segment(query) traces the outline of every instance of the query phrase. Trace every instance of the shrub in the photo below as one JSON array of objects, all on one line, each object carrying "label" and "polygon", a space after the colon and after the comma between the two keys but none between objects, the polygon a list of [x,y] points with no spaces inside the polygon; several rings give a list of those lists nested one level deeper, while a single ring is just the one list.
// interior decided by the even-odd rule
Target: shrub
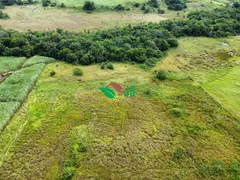
[{"label": "shrub", "polygon": [[133,6],[137,8],[140,7],[140,3],[135,3]]},{"label": "shrub", "polygon": [[85,2],[83,8],[83,10],[88,11],[92,11],[96,9],[94,2],[86,1]]},{"label": "shrub", "polygon": [[173,116],[178,117],[182,116],[184,112],[183,111],[182,109],[178,108],[174,108],[170,109],[170,112]]},{"label": "shrub", "polygon": [[112,63],[108,63],[106,66],[107,69],[109,69],[113,70],[114,68],[113,64]]},{"label": "shrub", "polygon": [[4,12],[0,11],[0,19],[9,19],[9,17],[7,13],[2,13]]},{"label": "shrub", "polygon": [[124,7],[120,4],[116,6],[115,5],[114,10],[118,11],[122,11],[125,10],[125,7]]},{"label": "shrub", "polygon": [[83,76],[83,71],[82,70],[78,68],[74,68],[73,71],[73,75],[76,76]]},{"label": "shrub", "polygon": [[49,6],[51,3],[51,1],[49,0],[42,0],[42,6],[45,7]]},{"label": "shrub", "polygon": [[105,69],[105,63],[103,61],[100,66],[100,69]]},{"label": "shrub", "polygon": [[56,75],[56,72],[55,71],[51,71],[50,74],[51,78],[52,77]]},{"label": "shrub", "polygon": [[161,9],[158,9],[158,14],[165,14],[165,11]]},{"label": "shrub", "polygon": [[66,8],[66,5],[63,3],[61,3],[60,8]]},{"label": "shrub", "polygon": [[167,71],[163,70],[161,70],[157,72],[156,78],[160,80],[166,80],[167,78]]}]

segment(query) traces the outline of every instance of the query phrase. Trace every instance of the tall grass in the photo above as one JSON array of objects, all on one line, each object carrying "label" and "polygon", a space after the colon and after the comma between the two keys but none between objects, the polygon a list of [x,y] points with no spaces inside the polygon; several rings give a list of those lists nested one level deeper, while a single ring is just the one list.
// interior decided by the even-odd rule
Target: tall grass
[{"label": "tall grass", "polygon": [[27,59],[24,57],[20,58],[12,57],[0,57],[0,74],[6,72],[15,70]]},{"label": "tall grass", "polygon": [[39,56],[35,56],[31,58],[24,63],[23,67],[27,67],[35,64],[43,63],[47,64],[56,61],[54,60],[56,59],[47,57]]},{"label": "tall grass", "polygon": [[34,83],[43,69],[45,65],[46,64],[38,64],[30,67],[24,68],[16,72],[15,72],[1,84],[0,85],[0,101],[4,102],[15,101],[22,102],[28,93],[31,89]]},{"label": "tall grass", "polygon": [[18,102],[0,102],[0,131],[3,127],[14,114],[20,105],[20,103]]}]

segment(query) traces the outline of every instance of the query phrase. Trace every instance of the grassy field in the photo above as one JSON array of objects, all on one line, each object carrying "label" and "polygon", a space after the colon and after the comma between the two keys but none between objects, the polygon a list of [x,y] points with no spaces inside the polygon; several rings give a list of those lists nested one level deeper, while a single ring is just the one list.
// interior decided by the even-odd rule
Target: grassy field
[{"label": "grassy field", "polygon": [[26,58],[22,58],[10,57],[0,57],[0,74],[5,73],[9,71],[12,71],[18,69],[26,60]]},{"label": "grassy field", "polygon": [[129,11],[121,12],[97,12],[92,14],[88,14],[84,12],[77,12],[71,9],[65,9],[47,8],[45,9],[39,5],[35,5],[33,6],[13,6],[7,7],[3,11],[9,14],[10,18],[9,20],[0,20],[1,26],[7,29],[14,29],[20,31],[25,31],[29,29],[34,30],[41,30],[39,31],[48,30],[56,30],[56,28],[60,28],[71,31],[83,31],[87,29],[92,30],[104,29],[119,26],[144,22],[157,22],[171,18],[177,17],[177,12],[168,13],[164,15],[152,14],[144,14],[140,11],[134,12],[127,12]]},{"label": "grassy field", "polygon": [[[151,179],[207,179],[211,178],[216,179],[237,178],[240,169],[233,168],[239,166],[240,155],[239,146],[239,126],[236,119],[203,90],[200,86],[190,79],[184,78],[161,81],[154,79],[154,71],[146,71],[129,64],[114,64],[115,70],[101,70],[99,65],[85,66],[80,66],[84,73],[83,77],[72,76],[72,71],[76,66],[71,65],[60,62],[56,62],[47,65],[40,77],[35,87],[23,105],[14,117],[8,127],[0,136],[0,180],[9,177],[13,179],[56,179],[73,177],[73,179],[105,179],[109,178],[116,179],[138,179],[142,178]],[[131,85],[135,86],[136,96],[132,98],[119,96],[115,99],[108,99],[100,92],[99,87],[103,87],[113,81],[117,82],[125,87]],[[179,71],[174,72],[171,77],[184,75]],[[48,74],[54,70],[56,74],[53,78]],[[157,69],[164,68],[163,64],[158,63]],[[179,48],[170,53],[174,57]],[[187,40],[182,38],[181,42]],[[16,133],[18,138],[14,139]]]}]

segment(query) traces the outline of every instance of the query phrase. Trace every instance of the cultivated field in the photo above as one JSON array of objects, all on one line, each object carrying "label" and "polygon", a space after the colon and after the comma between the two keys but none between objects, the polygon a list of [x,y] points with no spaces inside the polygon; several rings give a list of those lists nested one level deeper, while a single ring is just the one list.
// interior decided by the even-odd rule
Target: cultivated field
[{"label": "cultivated field", "polygon": [[[23,105],[0,136],[0,180],[9,177],[13,179],[57,179],[62,176],[64,180],[71,176],[75,179],[96,179],[100,178],[125,179],[131,178],[136,179],[144,178],[151,179],[236,179],[239,174],[239,166],[240,154],[238,141],[240,137],[237,114],[228,107],[218,94],[211,90],[213,86],[209,81],[203,81],[205,75],[214,70],[218,70],[220,64],[233,62],[231,71],[217,80],[212,76],[212,81],[220,86],[222,82],[236,86],[240,81],[232,76],[237,74],[237,60],[221,59],[214,53],[220,51],[238,50],[237,37],[226,39],[188,38],[180,38],[180,46],[170,51],[168,56],[151,71],[142,70],[134,65],[126,64],[114,64],[115,70],[101,70],[99,65],[79,66],[85,72],[83,77],[72,76],[72,71],[75,66],[60,62],[51,63],[46,66],[35,87]],[[132,98],[120,96],[115,99],[108,99],[100,92],[99,87],[103,87],[113,81],[125,86],[135,85],[136,96]],[[160,81],[154,78],[154,69],[172,70],[167,81]],[[237,104],[237,98],[233,99],[230,90],[224,89],[228,97]],[[211,65],[204,61],[205,57],[213,57]],[[49,76],[51,71],[57,72],[54,77]],[[227,42],[229,46],[223,46],[221,42]],[[238,58],[237,52],[234,58]],[[236,87],[235,92],[239,92]]]}]

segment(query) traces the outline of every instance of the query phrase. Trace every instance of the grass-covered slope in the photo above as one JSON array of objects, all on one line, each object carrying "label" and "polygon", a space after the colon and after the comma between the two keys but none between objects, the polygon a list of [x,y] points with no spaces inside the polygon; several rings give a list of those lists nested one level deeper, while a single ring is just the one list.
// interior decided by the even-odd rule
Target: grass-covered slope
[{"label": "grass-covered slope", "polygon": [[[239,170],[234,168],[239,165],[240,154],[239,149],[239,132],[237,120],[190,79],[184,79],[159,81],[153,78],[153,73],[138,68],[128,64],[114,64],[115,70],[102,70],[96,65],[82,67],[84,76],[80,78],[72,75],[72,71],[76,66],[58,62],[47,65],[37,82],[36,87],[22,107],[14,117],[6,130],[0,136],[0,157],[4,156],[0,170],[0,178],[5,179],[10,176],[14,179],[86,179],[90,178],[97,179],[127,179],[131,178],[138,179],[144,178],[149,179],[187,179],[220,178],[224,179],[238,176]],[[98,89],[113,81],[117,82],[124,86],[135,85],[136,96],[132,98],[120,96],[115,99],[108,99]],[[15,143],[11,144],[9,138],[14,136],[21,125],[25,125]],[[56,74],[53,78],[48,74],[54,70]],[[10,146],[10,153],[5,151]],[[176,71],[173,76],[178,76]],[[218,169],[220,164],[222,169]]]}]

